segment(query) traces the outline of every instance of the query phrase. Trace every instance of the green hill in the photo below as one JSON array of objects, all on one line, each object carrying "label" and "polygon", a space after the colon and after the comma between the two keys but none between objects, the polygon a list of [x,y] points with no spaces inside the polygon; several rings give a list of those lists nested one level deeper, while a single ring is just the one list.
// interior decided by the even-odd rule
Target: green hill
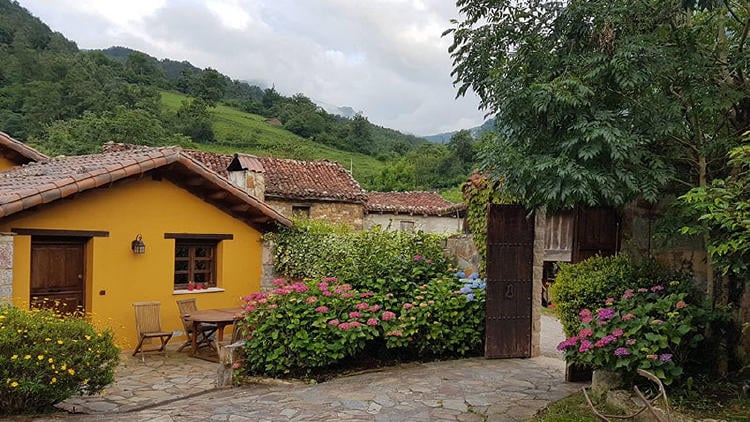
[{"label": "green hill", "polygon": [[[343,151],[305,139],[280,127],[273,126],[265,122],[265,117],[244,112],[222,105],[218,105],[211,110],[212,120],[216,141],[211,144],[200,144],[200,149],[216,152],[226,153],[243,152],[256,155],[307,160],[326,159],[340,163],[346,168],[351,168],[354,176],[365,188],[370,187],[374,178],[384,168],[384,164],[373,157],[362,154]],[[173,92],[161,91],[162,105],[169,111],[176,111],[187,96]]]}]

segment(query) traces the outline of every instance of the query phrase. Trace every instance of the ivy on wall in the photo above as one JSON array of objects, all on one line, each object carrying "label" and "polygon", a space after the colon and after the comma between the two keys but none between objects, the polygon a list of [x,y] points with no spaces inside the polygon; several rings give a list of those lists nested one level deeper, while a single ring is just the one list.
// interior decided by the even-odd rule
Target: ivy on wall
[{"label": "ivy on wall", "polygon": [[500,190],[501,181],[492,180],[485,175],[475,171],[463,185],[461,189],[464,202],[467,204],[466,222],[471,233],[480,258],[480,273],[484,274],[486,267],[487,237],[487,220],[490,204],[511,204],[516,203],[515,199]]}]

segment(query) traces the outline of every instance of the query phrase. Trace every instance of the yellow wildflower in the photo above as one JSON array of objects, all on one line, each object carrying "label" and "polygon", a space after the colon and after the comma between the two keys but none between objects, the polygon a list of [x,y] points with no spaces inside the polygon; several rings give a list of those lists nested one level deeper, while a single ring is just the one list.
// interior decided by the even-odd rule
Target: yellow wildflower
[{"label": "yellow wildflower", "polygon": [[11,360],[16,360],[18,357],[18,355],[12,355],[11,358]]},{"label": "yellow wildflower", "polygon": [[60,369],[62,370],[66,370],[67,369],[67,365],[65,364],[63,364]]},{"label": "yellow wildflower", "polygon": [[0,319],[4,319],[7,317],[4,315],[0,315]]},{"label": "yellow wildflower", "polygon": [[57,382],[57,381],[56,377],[53,377],[50,382],[50,384],[53,384]]},{"label": "yellow wildflower", "polygon": [[49,358],[48,361],[48,363],[53,363],[54,361],[54,359],[53,358]]},{"label": "yellow wildflower", "polygon": [[38,361],[39,360],[43,360],[44,359],[44,355],[41,355],[41,354],[37,356]]},{"label": "yellow wildflower", "polygon": [[48,337],[43,340],[46,342],[50,342],[52,339]]},{"label": "yellow wildflower", "polygon": [[91,336],[87,335],[85,335],[85,339],[87,340],[91,340]]},{"label": "yellow wildflower", "polygon": [[62,345],[63,343],[63,341],[61,340],[57,340],[57,344]]},{"label": "yellow wildflower", "polygon": [[28,354],[24,356],[24,359],[27,360],[31,358],[31,355],[28,355]]},{"label": "yellow wildflower", "polygon": [[83,385],[87,385],[89,380],[88,379],[84,379],[82,382]]},{"label": "yellow wildflower", "polygon": [[13,388],[15,388],[19,386],[18,382],[14,381],[9,385]]},{"label": "yellow wildflower", "polygon": [[75,370],[71,368],[69,370],[68,368],[68,372],[70,375],[74,375],[75,374]]}]

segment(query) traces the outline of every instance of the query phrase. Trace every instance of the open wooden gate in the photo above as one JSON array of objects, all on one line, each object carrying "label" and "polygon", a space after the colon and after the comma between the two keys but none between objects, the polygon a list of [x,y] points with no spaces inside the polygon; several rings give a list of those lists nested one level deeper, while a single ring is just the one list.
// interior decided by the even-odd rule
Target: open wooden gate
[{"label": "open wooden gate", "polygon": [[576,211],[572,262],[577,263],[596,255],[605,256],[610,256],[615,255],[619,250],[620,244],[620,224],[619,217],[616,210],[612,208],[598,208],[578,207]]},{"label": "open wooden gate", "polygon": [[532,332],[531,319],[533,279],[534,233],[535,222],[534,215],[521,206],[511,205],[491,205],[488,218],[486,308],[486,332],[485,357],[492,358],[531,357],[531,336]]}]

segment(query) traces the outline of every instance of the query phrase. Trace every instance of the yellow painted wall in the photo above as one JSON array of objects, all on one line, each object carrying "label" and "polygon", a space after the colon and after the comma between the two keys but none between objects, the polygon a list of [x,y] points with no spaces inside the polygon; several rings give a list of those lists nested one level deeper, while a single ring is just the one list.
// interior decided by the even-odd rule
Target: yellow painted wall
[{"label": "yellow painted wall", "polygon": [[[199,309],[236,307],[241,304],[240,297],[260,290],[262,244],[260,232],[166,180],[154,181],[147,177],[107,188],[83,193],[72,199],[65,199],[20,216],[0,220],[0,231],[9,231],[13,228],[108,231],[110,237],[94,237],[86,244],[86,310],[91,313],[93,321],[111,328],[116,332],[118,344],[127,348],[136,345],[133,301],[161,301],[162,328],[168,331],[183,330],[175,300],[196,297]],[[174,239],[164,239],[164,233],[234,234],[234,240],[223,240],[219,243],[217,265],[217,286],[226,291],[183,294],[173,294]],[[16,235],[14,243],[14,300],[20,304],[29,304],[31,236]],[[129,247],[138,232],[142,234],[147,253],[141,255],[134,255]],[[176,338],[172,342],[180,342],[185,338]]]},{"label": "yellow painted wall", "polygon": [[19,166],[20,165],[0,155],[0,171],[3,171],[13,167]]}]

